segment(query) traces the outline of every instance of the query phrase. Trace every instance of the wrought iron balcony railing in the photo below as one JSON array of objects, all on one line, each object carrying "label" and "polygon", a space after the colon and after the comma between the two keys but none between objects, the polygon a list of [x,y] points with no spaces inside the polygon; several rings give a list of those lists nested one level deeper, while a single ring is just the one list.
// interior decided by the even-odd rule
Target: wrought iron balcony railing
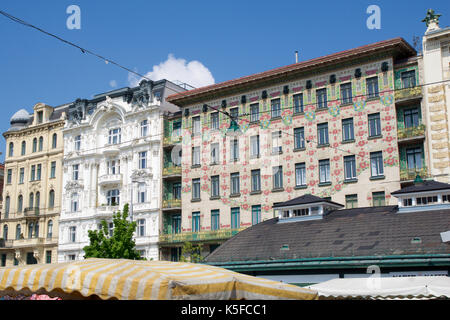
[{"label": "wrought iron balcony railing", "polygon": [[171,136],[165,135],[163,139],[163,144],[166,145],[170,145],[178,143],[180,143],[182,139],[182,136],[180,135],[173,135]]},{"label": "wrought iron balcony railing", "polygon": [[182,170],[181,166],[177,166],[171,163],[167,163],[169,164],[164,164],[163,169],[163,176],[172,175],[180,175]]},{"label": "wrought iron balcony railing", "polygon": [[428,176],[428,171],[426,166],[424,166],[420,168],[411,168],[403,167],[401,164],[400,171],[400,181],[407,181],[414,180],[418,174],[422,179],[429,177]]},{"label": "wrought iron balcony railing", "polygon": [[404,128],[399,127],[397,133],[397,138],[399,139],[403,139],[417,137],[426,135],[425,134],[425,126],[424,124],[420,124],[420,125],[414,127]]},{"label": "wrought iron balcony railing", "polygon": [[165,208],[177,208],[181,207],[181,199],[163,199],[162,207]]},{"label": "wrought iron balcony railing", "polygon": [[159,240],[160,243],[176,243],[190,241],[188,242],[195,241],[199,241],[222,240],[226,240],[230,238],[245,228],[240,228],[238,229],[221,229],[212,231],[192,232],[186,232],[170,234],[164,234],[160,235]]},{"label": "wrought iron balcony railing", "polygon": [[421,97],[422,95],[422,88],[420,87],[409,87],[411,88],[398,89],[395,91],[394,96],[396,101],[399,100],[415,99]]}]

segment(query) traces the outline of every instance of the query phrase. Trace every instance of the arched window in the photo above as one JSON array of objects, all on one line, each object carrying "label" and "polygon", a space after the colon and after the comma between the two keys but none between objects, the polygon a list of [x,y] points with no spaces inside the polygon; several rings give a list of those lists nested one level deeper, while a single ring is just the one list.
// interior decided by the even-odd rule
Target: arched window
[{"label": "arched window", "polygon": [[16,235],[15,239],[18,240],[21,238],[21,226],[22,225],[18,224],[16,226]]},{"label": "arched window", "polygon": [[13,156],[14,149],[14,145],[13,142],[10,142],[9,145],[9,151],[8,156],[11,157]]},{"label": "arched window", "polygon": [[5,199],[5,210],[4,215],[5,213],[5,218],[8,218],[10,209],[10,198],[8,195]]},{"label": "arched window", "polygon": [[33,235],[33,232],[34,226],[33,222],[30,222],[28,226],[28,238],[31,239]]},{"label": "arched window", "polygon": [[71,197],[71,212],[77,212],[78,210],[78,206],[79,208],[78,203],[78,195],[77,193],[73,193]]},{"label": "arched window", "polygon": [[18,201],[17,210],[18,212],[22,212],[23,208],[23,196],[21,195],[18,196]]},{"label": "arched window", "polygon": [[26,142],[24,141],[22,141],[21,150],[21,155],[25,155],[26,153]]},{"label": "arched window", "polygon": [[34,230],[34,237],[37,238],[39,237],[39,222],[36,222]]},{"label": "arched window", "polygon": [[29,208],[33,208],[34,202],[34,195],[35,194],[31,193],[29,195]]},{"label": "arched window", "polygon": [[33,141],[32,152],[36,152],[37,150],[37,138],[34,138]]},{"label": "arched window", "polygon": [[36,192],[35,205],[35,210],[38,211],[40,206],[40,192]]},{"label": "arched window", "polygon": [[52,137],[52,147],[53,149],[57,147],[57,135],[55,132]]},{"label": "arched window", "polygon": [[50,190],[49,195],[49,208],[54,208],[55,194],[54,190]]},{"label": "arched window", "polygon": [[42,151],[43,149],[43,139],[42,135],[39,139],[39,151]]},{"label": "arched window", "polygon": [[52,234],[53,224],[52,220],[50,220],[48,221],[47,230],[47,238],[52,238]]},{"label": "arched window", "polygon": [[8,238],[8,225],[5,224],[3,227],[3,239],[6,241]]}]

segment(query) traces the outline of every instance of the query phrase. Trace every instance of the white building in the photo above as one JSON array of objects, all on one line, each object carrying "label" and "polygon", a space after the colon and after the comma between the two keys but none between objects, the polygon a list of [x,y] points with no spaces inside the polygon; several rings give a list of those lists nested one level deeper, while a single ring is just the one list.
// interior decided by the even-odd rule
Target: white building
[{"label": "white building", "polygon": [[161,142],[163,123],[163,111],[178,111],[176,107],[165,102],[165,96],[185,90],[166,80],[153,82],[143,80],[136,88],[125,88],[94,96],[91,100],[78,99],[68,108],[68,117],[64,130],[64,156],[62,206],[59,229],[58,261],[81,260],[84,256],[83,247],[89,244],[88,230],[98,229],[101,221],[106,220],[112,227],[112,214],[118,210],[122,210],[125,203],[130,203],[130,218],[137,222],[137,231],[135,235],[136,247],[146,259],[158,259],[158,250],[159,222],[161,195]]}]

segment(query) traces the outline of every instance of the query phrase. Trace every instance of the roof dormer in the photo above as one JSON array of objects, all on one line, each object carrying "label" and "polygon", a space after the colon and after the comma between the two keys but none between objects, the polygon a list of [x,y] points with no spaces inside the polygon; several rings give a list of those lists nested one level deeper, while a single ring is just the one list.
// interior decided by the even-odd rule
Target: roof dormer
[{"label": "roof dormer", "polygon": [[390,193],[398,199],[398,213],[429,210],[450,209],[450,184],[440,182],[432,180],[424,181],[417,178],[413,185],[409,186],[397,191]]},{"label": "roof dormer", "polygon": [[307,194],[282,203],[275,204],[273,208],[279,216],[279,223],[299,221],[302,220],[312,220],[321,219],[329,212],[343,208],[344,206],[338,203],[309,194]]},{"label": "roof dormer", "polygon": [[34,114],[33,125],[38,125],[49,121],[49,119],[53,111],[53,107],[43,104],[45,103],[38,103],[34,106],[33,111],[34,109]]}]

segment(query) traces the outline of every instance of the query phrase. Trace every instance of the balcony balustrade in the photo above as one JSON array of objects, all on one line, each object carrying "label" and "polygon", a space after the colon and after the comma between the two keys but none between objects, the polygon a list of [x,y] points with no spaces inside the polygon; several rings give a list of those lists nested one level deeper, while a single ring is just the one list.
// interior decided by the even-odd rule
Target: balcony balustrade
[{"label": "balcony balustrade", "polygon": [[426,166],[422,166],[421,168],[409,168],[408,169],[406,165],[401,164],[400,171],[400,181],[407,181],[414,180],[418,174],[422,179],[429,177],[428,176],[428,171]]},{"label": "balcony balustrade", "polygon": [[163,176],[176,175],[181,175],[182,168],[180,167],[182,166],[177,166],[171,163],[169,164],[164,164],[163,169]]},{"label": "balcony balustrade", "polygon": [[394,94],[395,100],[396,102],[401,101],[405,101],[411,99],[416,99],[422,97],[422,88],[420,87],[410,87],[412,88],[397,89]]},{"label": "balcony balustrade", "polygon": [[221,229],[212,231],[194,232],[187,232],[168,234],[164,234],[160,235],[159,240],[160,243],[177,243],[189,241],[189,242],[194,241],[201,241],[222,240],[226,240],[230,238],[245,228],[240,228],[238,229]]},{"label": "balcony balustrade", "polygon": [[180,135],[173,135],[171,136],[165,135],[163,139],[163,144],[168,146],[171,145],[178,143],[180,143],[182,139],[182,136]]},{"label": "balcony balustrade", "polygon": [[181,199],[164,199],[162,205],[162,207],[166,209],[171,208],[180,208],[181,206]]},{"label": "balcony balustrade", "polygon": [[2,238],[0,238],[0,248],[12,248],[13,246],[13,241],[11,240],[5,240]]},{"label": "balcony balustrade", "polygon": [[37,207],[29,207],[24,209],[24,216],[27,217],[35,217],[39,215],[40,211],[41,210]]},{"label": "balcony balustrade", "polygon": [[122,174],[106,174],[99,177],[98,180],[99,185],[114,185],[121,184],[122,182]]},{"label": "balcony balustrade", "polygon": [[425,127],[424,123],[414,127],[404,128],[399,127],[397,133],[397,137],[399,140],[402,139],[408,139],[412,138],[421,137],[425,135]]}]

